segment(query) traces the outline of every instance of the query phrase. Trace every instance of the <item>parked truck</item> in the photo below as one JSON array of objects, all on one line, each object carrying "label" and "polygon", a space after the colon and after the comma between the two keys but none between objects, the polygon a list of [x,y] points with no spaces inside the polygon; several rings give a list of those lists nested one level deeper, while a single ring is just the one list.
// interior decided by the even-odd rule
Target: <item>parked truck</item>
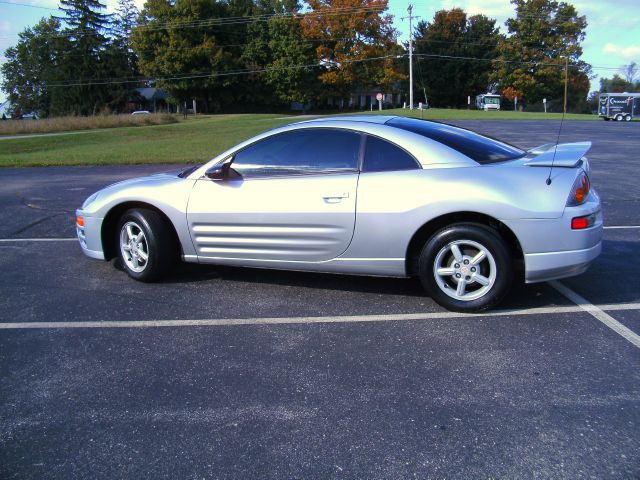
[{"label": "parked truck", "polygon": [[623,121],[630,121],[635,117],[640,115],[640,93],[630,93],[624,92],[622,93],[604,93],[599,95],[599,106],[598,115],[606,121],[610,120]]},{"label": "parked truck", "polygon": [[491,110],[500,110],[500,95],[496,94],[486,93],[488,94],[481,94],[476,96],[476,107],[478,110],[482,110],[486,111]]}]

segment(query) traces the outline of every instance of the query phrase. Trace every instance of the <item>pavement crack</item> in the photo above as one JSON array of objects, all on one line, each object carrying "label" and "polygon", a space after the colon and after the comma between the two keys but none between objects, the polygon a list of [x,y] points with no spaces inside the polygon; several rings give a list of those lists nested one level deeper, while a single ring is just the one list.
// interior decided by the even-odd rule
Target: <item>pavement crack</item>
[{"label": "pavement crack", "polygon": [[69,212],[61,212],[51,215],[45,217],[30,223],[23,227],[9,234],[8,238],[14,237],[32,228],[33,227],[38,225],[53,218],[65,215]]}]

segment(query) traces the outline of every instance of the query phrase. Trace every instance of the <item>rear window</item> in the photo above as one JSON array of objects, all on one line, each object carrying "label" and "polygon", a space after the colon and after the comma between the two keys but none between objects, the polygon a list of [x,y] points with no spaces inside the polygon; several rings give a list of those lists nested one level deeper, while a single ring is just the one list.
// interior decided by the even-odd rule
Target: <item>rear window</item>
[{"label": "rear window", "polygon": [[415,133],[439,142],[467,156],[480,164],[487,164],[505,161],[519,158],[525,155],[524,151],[514,146],[476,133],[469,130],[440,123],[401,117],[388,120],[385,124]]}]

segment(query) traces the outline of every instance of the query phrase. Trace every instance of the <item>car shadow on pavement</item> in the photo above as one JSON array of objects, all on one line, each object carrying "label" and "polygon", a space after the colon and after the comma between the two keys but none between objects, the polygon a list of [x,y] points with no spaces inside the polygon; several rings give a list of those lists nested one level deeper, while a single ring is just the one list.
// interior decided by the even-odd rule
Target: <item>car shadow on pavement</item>
[{"label": "car shadow on pavement", "polygon": [[202,282],[216,279],[228,281],[298,287],[325,290],[336,290],[366,293],[375,293],[410,296],[426,296],[418,278],[404,278],[361,276],[284,270],[208,265],[200,265],[183,263],[178,266],[172,275],[166,278],[165,282],[172,283]]}]

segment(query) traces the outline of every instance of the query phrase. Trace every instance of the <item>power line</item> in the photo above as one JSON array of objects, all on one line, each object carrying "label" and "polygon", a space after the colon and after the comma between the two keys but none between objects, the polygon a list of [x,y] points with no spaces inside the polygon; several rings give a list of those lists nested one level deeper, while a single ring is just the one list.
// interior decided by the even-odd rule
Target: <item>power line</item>
[{"label": "power line", "polygon": [[[159,23],[139,24],[134,27],[136,30],[145,32],[177,29],[196,28],[211,28],[235,25],[242,25],[257,22],[266,22],[274,18],[308,18],[332,16],[345,15],[352,15],[360,13],[380,13],[386,9],[386,6],[378,5],[379,6],[361,7],[349,7],[327,8],[316,11],[303,13],[297,12],[269,14],[249,16],[227,17],[219,17],[200,20],[187,20]],[[102,35],[102,33],[92,29],[78,29],[72,31],[62,32],[58,34],[53,34],[48,36],[55,38],[74,37],[80,35]],[[66,19],[57,17],[63,21]],[[20,35],[15,33],[13,36]]]},{"label": "power line", "polygon": [[56,11],[59,9],[49,7],[41,6],[33,4],[29,4],[14,2],[4,1],[0,1],[0,4],[12,5],[15,6],[28,7],[41,9],[48,10]]},{"label": "power line", "polygon": [[[498,59],[492,59],[473,57],[431,54],[414,54],[418,57],[436,58],[465,61],[483,61],[490,62],[505,63],[547,67],[550,66],[565,68],[565,64],[528,61],[522,61]],[[592,69],[601,70],[619,70],[620,67],[613,67],[589,65]],[[569,65],[569,68],[580,68],[580,65]]]},{"label": "power line", "polygon": [[[180,80],[199,79],[223,77],[261,73],[270,71],[289,70],[308,68],[326,67],[330,64],[326,62],[319,62],[317,63],[302,65],[295,65],[283,67],[268,67],[260,69],[231,71],[229,72],[208,72],[160,77],[143,77],[135,79],[111,79],[78,81],[72,80],[68,82],[75,82],[77,83],[49,82],[44,82],[50,87],[92,86],[99,85],[120,84],[150,82]],[[359,63],[382,60],[392,58],[400,58],[403,56],[393,55],[382,56],[356,60],[349,60],[341,62],[346,64]]]}]

